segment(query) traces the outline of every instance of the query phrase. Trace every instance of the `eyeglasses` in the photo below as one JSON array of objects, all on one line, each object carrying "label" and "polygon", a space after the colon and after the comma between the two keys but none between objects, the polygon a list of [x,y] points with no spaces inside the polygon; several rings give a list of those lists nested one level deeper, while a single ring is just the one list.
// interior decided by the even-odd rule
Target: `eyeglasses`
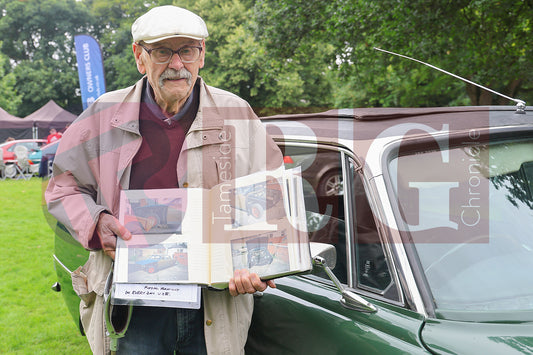
[{"label": "eyeglasses", "polygon": [[202,50],[202,46],[192,46],[188,45],[177,49],[175,51],[169,48],[163,47],[153,48],[151,49],[144,46],[143,44],[139,43],[139,44],[150,56],[154,63],[159,64],[165,64],[170,62],[173,55],[177,53],[180,59],[183,63],[193,63],[197,61],[200,56]]}]

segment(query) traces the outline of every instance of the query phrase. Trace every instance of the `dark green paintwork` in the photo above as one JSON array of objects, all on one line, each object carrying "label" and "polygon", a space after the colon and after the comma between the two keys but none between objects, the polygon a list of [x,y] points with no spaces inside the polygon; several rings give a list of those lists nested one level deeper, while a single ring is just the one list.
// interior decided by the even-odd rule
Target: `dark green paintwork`
[{"label": "dark green paintwork", "polygon": [[[55,255],[64,266],[64,267],[55,261],[54,264],[60,285],[61,285],[61,292],[69,311],[77,325],[79,324],[79,307],[80,299],[74,291],[72,286],[71,277],[69,272],[75,271],[79,267],[85,264],[88,258],[89,252],[86,250],[76,241],[72,237],[64,227],[60,224],[56,224],[54,229],[55,233]],[[68,271],[64,269],[68,267]]]},{"label": "dark green paintwork", "polygon": [[278,289],[265,291],[263,295],[255,298],[255,306],[254,315],[247,345],[247,354],[312,354],[410,354],[425,353],[450,354],[533,354],[533,322],[481,323],[429,319],[425,321],[420,315],[401,307],[369,299],[379,310],[374,314],[366,314],[344,308],[339,301],[340,295],[334,287],[305,277],[297,276],[277,280]]},{"label": "dark green paintwork", "polygon": [[483,323],[437,320],[428,320],[422,331],[422,336],[427,346],[438,353],[447,354],[503,354],[507,355],[518,354],[533,354],[533,322],[514,323]]},{"label": "dark green paintwork", "polygon": [[408,354],[427,353],[419,341],[418,333],[424,321],[418,314],[405,309],[376,301],[372,303],[379,309],[376,313],[363,313],[345,308],[339,303],[340,295],[337,289],[332,286],[313,280],[309,277],[295,276],[276,280],[279,289],[265,291],[263,295],[255,298],[255,309],[247,347],[247,353],[258,354],[312,354],[352,354],[356,353],[367,354]]}]

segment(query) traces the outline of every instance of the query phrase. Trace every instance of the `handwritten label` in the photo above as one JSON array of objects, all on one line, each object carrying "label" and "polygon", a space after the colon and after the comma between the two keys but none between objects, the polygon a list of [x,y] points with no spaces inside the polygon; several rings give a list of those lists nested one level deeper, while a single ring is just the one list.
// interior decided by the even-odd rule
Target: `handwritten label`
[{"label": "handwritten label", "polygon": [[181,308],[191,308],[200,309],[200,288],[198,285],[180,284],[130,284],[116,283],[113,298],[116,301],[132,301],[134,305],[163,306]]}]

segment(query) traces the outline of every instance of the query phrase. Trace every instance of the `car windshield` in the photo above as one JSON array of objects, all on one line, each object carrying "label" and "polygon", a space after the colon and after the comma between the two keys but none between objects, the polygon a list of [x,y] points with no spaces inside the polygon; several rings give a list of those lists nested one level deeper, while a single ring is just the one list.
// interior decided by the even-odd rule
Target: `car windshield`
[{"label": "car windshield", "polygon": [[438,314],[465,312],[511,312],[533,309],[533,139],[495,141],[492,136],[490,144],[472,144],[424,152],[401,154],[390,161],[388,169],[398,204],[397,217],[403,233],[412,242],[433,298]]}]

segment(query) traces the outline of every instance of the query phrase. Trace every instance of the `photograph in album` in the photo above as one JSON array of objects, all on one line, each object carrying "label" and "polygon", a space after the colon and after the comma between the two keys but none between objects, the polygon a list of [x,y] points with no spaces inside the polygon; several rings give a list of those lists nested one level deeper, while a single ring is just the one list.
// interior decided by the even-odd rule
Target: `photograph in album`
[{"label": "photograph in album", "polygon": [[288,250],[289,248],[286,230],[276,231],[270,233],[250,236],[243,238],[232,240],[231,244],[232,254],[233,270],[246,269],[259,275],[270,275],[284,273],[290,271],[290,263]]},{"label": "photograph in album", "polygon": [[163,281],[168,282],[188,281],[188,247],[186,242],[172,241],[172,237],[161,235],[155,235],[150,238],[152,244],[148,245],[144,243],[140,245],[130,245],[128,249],[128,282],[137,283],[148,283]]},{"label": "photograph in album", "polygon": [[182,198],[154,196],[148,193],[146,194],[141,193],[129,200],[124,204],[123,219],[124,226],[133,234],[156,234],[181,233],[181,225],[184,213]]}]

